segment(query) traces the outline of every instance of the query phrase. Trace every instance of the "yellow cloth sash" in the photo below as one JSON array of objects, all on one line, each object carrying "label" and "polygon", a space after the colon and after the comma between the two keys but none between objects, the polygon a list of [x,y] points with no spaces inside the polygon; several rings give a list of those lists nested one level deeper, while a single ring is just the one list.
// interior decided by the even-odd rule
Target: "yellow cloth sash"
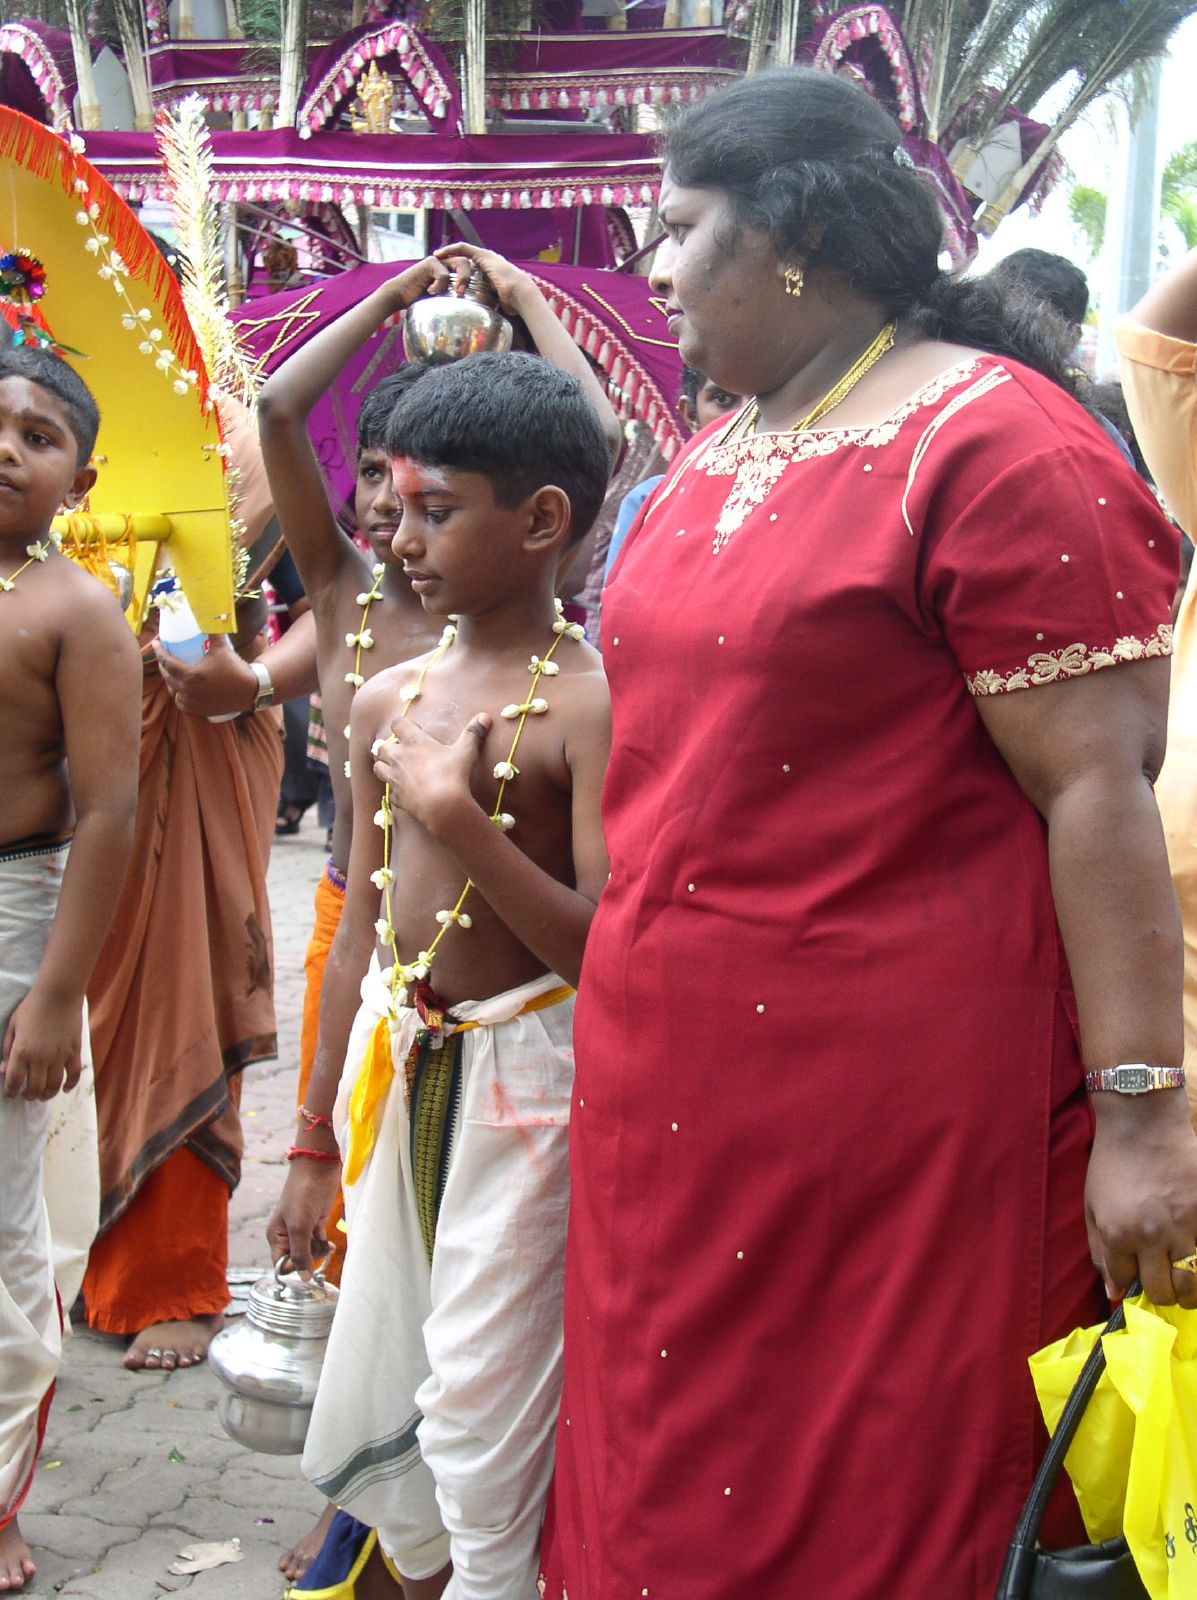
[{"label": "yellow cloth sash", "polygon": [[[356,1183],[370,1157],[377,1139],[377,1120],[395,1074],[390,1019],[385,1015],[379,1019],[369,1039],[351,1096],[348,1115],[348,1151],[343,1174],[343,1186],[349,1187]],[[575,992],[570,986],[562,985],[530,999],[514,1016],[520,1017],[549,1008],[569,998]],[[458,1023],[442,1031],[447,1035],[494,1025],[470,1020]]]}]

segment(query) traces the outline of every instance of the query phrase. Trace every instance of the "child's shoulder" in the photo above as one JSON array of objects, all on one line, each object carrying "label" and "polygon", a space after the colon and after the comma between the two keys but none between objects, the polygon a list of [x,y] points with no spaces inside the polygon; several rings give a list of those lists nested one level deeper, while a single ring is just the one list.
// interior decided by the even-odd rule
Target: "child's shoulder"
[{"label": "child's shoulder", "polygon": [[434,646],[421,654],[380,670],[358,688],[353,700],[352,715],[354,719],[369,717],[402,704],[404,686],[414,683],[423,669],[428,665],[438,647]]}]

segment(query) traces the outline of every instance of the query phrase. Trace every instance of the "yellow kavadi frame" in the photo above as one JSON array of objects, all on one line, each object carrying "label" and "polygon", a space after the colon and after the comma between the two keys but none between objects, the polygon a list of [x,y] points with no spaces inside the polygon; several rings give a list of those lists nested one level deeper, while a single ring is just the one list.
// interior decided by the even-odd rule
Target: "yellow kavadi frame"
[{"label": "yellow kavadi frame", "polygon": [[[163,543],[202,630],[209,633],[232,632],[234,607],[233,537],[218,415],[208,395],[208,377],[184,308],[180,288],[143,226],[82,153],[82,142],[73,136],[70,142],[18,112],[0,106],[0,250],[30,251],[45,265],[45,294],[39,305],[57,342],[84,355],[65,354],[97,399],[102,418],[94,459],[99,475],[88,501],[97,543],[135,538],[135,594],[128,616],[137,631],[160,547]],[[68,554],[84,526],[79,516],[55,520]]]}]

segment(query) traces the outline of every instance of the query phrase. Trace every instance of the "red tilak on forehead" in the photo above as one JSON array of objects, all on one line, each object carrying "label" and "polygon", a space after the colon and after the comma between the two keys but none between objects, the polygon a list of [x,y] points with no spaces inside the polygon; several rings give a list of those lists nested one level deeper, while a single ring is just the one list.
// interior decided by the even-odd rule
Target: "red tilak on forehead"
[{"label": "red tilak on forehead", "polygon": [[423,465],[403,456],[391,457],[391,468],[394,487],[400,497],[412,498],[433,492],[446,490],[448,486],[446,477],[435,468]]}]

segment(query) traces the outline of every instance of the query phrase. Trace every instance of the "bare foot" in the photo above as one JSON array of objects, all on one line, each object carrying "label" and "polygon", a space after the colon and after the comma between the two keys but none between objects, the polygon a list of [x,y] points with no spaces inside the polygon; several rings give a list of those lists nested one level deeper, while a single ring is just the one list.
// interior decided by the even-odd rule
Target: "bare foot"
[{"label": "bare foot", "polygon": [[0,1593],[11,1593],[23,1590],[26,1583],[35,1576],[36,1566],[29,1547],[21,1536],[18,1524],[15,1518],[0,1530]]},{"label": "bare foot", "polygon": [[223,1314],[216,1314],[183,1321],[153,1323],[136,1335],[123,1359],[124,1367],[134,1370],[156,1370],[169,1371],[201,1364],[205,1360],[208,1346],[216,1332],[223,1326]]},{"label": "bare foot", "polygon": [[306,1572],[322,1546],[335,1513],[335,1507],[330,1501],[312,1529],[279,1559],[278,1568],[290,1582],[296,1581]]}]

